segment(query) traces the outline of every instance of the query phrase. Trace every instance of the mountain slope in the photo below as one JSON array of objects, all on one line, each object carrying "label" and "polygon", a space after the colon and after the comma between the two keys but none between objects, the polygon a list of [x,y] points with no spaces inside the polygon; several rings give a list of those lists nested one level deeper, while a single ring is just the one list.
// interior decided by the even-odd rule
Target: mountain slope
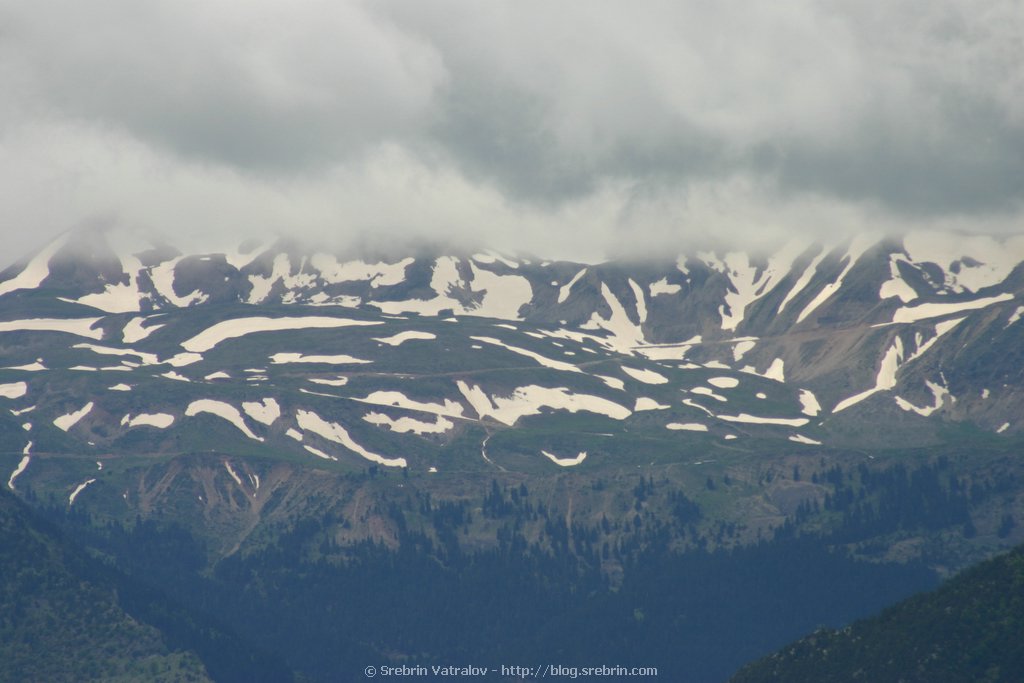
[{"label": "mountain slope", "polygon": [[[177,508],[208,517],[218,504],[231,512],[233,529],[250,528],[294,473],[304,470],[357,474],[377,467],[448,481],[511,474],[533,477],[563,471],[612,472],[643,467],[744,467],[748,478],[767,462],[900,457],[904,448],[1011,450],[1020,443],[1019,406],[1024,399],[1024,239],[859,239],[839,245],[790,244],[767,256],[705,252],[642,262],[586,264],[420,249],[390,254],[334,254],[283,241],[223,253],[187,254],[125,234],[101,231],[68,234],[0,276],[0,461],[9,491],[34,491],[53,504],[86,506],[122,520]],[[776,496],[762,517],[781,523],[797,503]],[[206,454],[214,467],[182,465],[195,454]],[[823,491],[801,484],[802,494],[823,502]]]},{"label": "mountain slope", "polygon": [[66,542],[51,528],[38,522],[24,505],[5,492],[0,492],[0,660],[0,680],[82,681],[99,680],[210,681],[201,661],[191,652],[172,652],[157,629],[137,621],[125,613],[112,589],[87,577],[90,573],[87,562],[66,547]]},{"label": "mountain slope", "polygon": [[[630,624],[632,638],[651,628],[666,646],[687,634],[688,601],[652,601],[644,575],[671,591],[679,568],[695,561],[713,575],[743,575],[746,549],[782,558],[780,575],[794,577],[807,562],[786,554],[791,541],[836,570],[823,585],[857,586],[857,606],[880,605],[1023,538],[1024,472],[1018,456],[1024,363],[1022,239],[936,241],[864,239],[837,245],[794,244],[761,256],[732,251],[673,255],[644,262],[574,263],[426,248],[374,253],[335,253],[281,241],[222,253],[188,254],[113,233],[71,234],[0,276],[0,484],[44,509],[127,575],[229,617],[230,627],[306,674],[333,681],[375,652],[392,661],[457,654],[447,635],[465,630],[483,638],[495,610],[426,634],[392,614],[374,616],[376,635],[358,634],[356,611],[338,617],[338,601],[358,600],[369,616],[394,593],[383,569],[403,566],[404,589],[448,595],[446,586],[472,582],[482,600],[518,561],[531,579],[508,598],[518,610],[531,598],[545,608],[591,594],[605,598],[577,606]],[[816,623],[837,624],[864,612],[804,593],[791,581],[780,603],[725,588],[716,604],[693,602],[722,617],[719,633],[745,633],[735,648],[719,639],[705,673],[720,676]],[[527,654],[562,646],[557,639],[533,639],[528,610],[508,631]],[[754,604],[789,610],[786,636],[767,620],[742,631]],[[614,647],[636,652],[636,643],[615,632],[577,642],[581,654]],[[876,571],[908,579],[876,586],[856,578]],[[344,642],[344,658],[315,655],[330,641]],[[237,640],[239,671],[255,661]],[[306,585],[309,576],[336,577],[322,589]],[[632,606],[610,596],[635,595]]]},{"label": "mountain slope", "polygon": [[[970,423],[1005,437],[1016,434],[1024,378],[1023,345],[1024,240],[976,240],[937,248],[910,236],[901,243],[863,239],[836,248],[793,244],[764,259],[737,252],[683,256],[669,262],[584,264],[511,259],[492,254],[351,258],[279,244],[241,254],[182,255],[162,246],[131,245],[126,237],[103,233],[66,236],[0,281],[0,399],[10,406],[2,429],[12,437],[23,429],[21,455],[78,448],[119,451],[122,443],[159,452],[175,449],[192,418],[233,424],[231,451],[273,451],[359,463],[350,453],[383,466],[439,467],[431,444],[450,446],[471,423],[502,429],[544,421],[535,415],[583,413],[596,416],[595,432],[619,435],[642,417],[678,440],[711,437],[716,443],[749,436],[842,447],[869,447],[910,431],[918,443],[937,442],[941,423]],[[569,466],[585,451],[593,462],[598,444],[582,435],[565,453],[535,445],[535,458]],[[881,427],[869,433],[856,428],[866,418]]]},{"label": "mountain slope", "polygon": [[823,630],[801,640],[768,657],[746,667],[731,680],[737,683],[780,681],[928,681],[1018,681],[1024,666],[1024,546],[1018,546],[1013,551],[978,565],[953,578],[934,592],[913,597],[885,610],[880,616],[858,622],[841,631]]}]

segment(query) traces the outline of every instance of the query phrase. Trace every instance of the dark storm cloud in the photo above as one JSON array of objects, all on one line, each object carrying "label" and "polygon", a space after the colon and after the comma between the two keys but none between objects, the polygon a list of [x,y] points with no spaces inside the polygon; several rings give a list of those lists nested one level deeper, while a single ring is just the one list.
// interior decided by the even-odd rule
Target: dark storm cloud
[{"label": "dark storm cloud", "polygon": [[186,156],[247,170],[289,172],[313,169],[342,161],[385,139],[402,139],[428,119],[433,89],[445,74],[433,48],[408,37],[358,4],[317,2],[265,3],[134,2],[130,0],[98,0],[87,5],[59,0],[40,0],[15,13],[6,48],[10,61],[28,78],[44,111],[122,129],[139,139]]},{"label": "dark storm cloud", "polygon": [[612,179],[641,184],[659,179],[683,182],[689,177],[710,177],[728,167],[723,154],[725,142],[691,128],[685,121],[679,121],[670,135],[649,141],[609,138],[601,141],[601,150],[574,147],[561,139],[552,118],[556,115],[550,103],[532,93],[501,88],[480,74],[458,80],[443,97],[443,118],[427,132],[466,173],[494,181],[513,197],[522,201],[552,203],[575,199],[593,192],[602,181]]},{"label": "dark storm cloud", "polygon": [[[913,128],[897,129],[883,121],[865,121],[856,136],[830,147],[812,146],[796,143],[776,147],[757,160],[757,168],[777,175],[782,189],[793,191],[812,191],[857,201],[865,200],[878,202],[897,211],[913,214],[940,215],[952,212],[971,213],[1007,212],[1019,207],[1024,197],[1024,128],[1007,121],[1004,115],[986,103],[957,100],[927,123],[933,130],[923,135]],[[942,99],[955,100],[955,95],[949,94]]]},{"label": "dark storm cloud", "polygon": [[442,13],[402,3],[393,7],[392,17],[435,47],[453,76],[439,92],[440,123],[429,131],[466,171],[493,178],[519,197],[548,201],[579,196],[606,179],[628,179],[639,183],[714,179],[731,173],[760,175],[786,193],[810,192],[850,200],[875,202],[901,212],[932,214],[1004,211],[1019,204],[1024,193],[1024,82],[1014,65],[1024,59],[1024,13],[1012,3],[904,3],[895,10],[873,3],[787,3],[764,11],[745,3],[645,4],[645,13],[601,2],[572,10],[526,3],[498,22],[478,18],[453,25],[445,19],[466,8],[460,4]]},{"label": "dark storm cloud", "polygon": [[315,231],[384,229],[500,239],[510,229],[532,249],[559,232],[564,242],[669,241],[696,230],[744,235],[771,226],[785,233],[814,232],[823,223],[870,221],[895,229],[961,222],[1001,231],[1019,230],[1024,172],[1024,9],[1016,0],[934,1],[843,0],[754,3],[739,0],[618,2],[463,1],[406,2],[125,0],[0,2],[0,180],[14,197],[2,208],[5,232],[15,223],[64,227],[93,213],[112,213],[137,222],[242,224],[275,223]]}]

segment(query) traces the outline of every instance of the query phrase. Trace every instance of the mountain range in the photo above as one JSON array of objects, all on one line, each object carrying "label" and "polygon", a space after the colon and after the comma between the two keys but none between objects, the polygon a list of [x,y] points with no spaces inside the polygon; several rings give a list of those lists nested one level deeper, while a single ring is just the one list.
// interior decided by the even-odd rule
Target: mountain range
[{"label": "mountain range", "polygon": [[[940,424],[968,423],[987,433],[1017,433],[1024,363],[1020,362],[1024,240],[910,236],[901,241],[860,239],[839,247],[791,244],[761,259],[739,252],[701,252],[657,262],[584,264],[508,258],[489,253],[349,259],[326,253],[300,253],[284,242],[230,254],[183,255],[163,247],[133,245],[104,232],[63,237],[0,275],[3,393],[15,412],[35,405],[25,444],[60,452],[55,441],[108,449],[127,436],[150,442],[155,450],[193,415],[215,415],[235,425],[241,438],[293,452],[332,443],[331,428],[314,416],[318,391],[363,403],[361,419],[343,423],[346,432],[371,432],[382,453],[371,457],[334,439],[341,451],[386,465],[428,469],[439,461],[398,456],[410,434],[449,443],[466,423],[511,427],[526,425],[534,415],[587,412],[616,432],[653,412],[662,426],[724,440],[764,434],[811,445],[859,445],[877,435],[847,429],[867,417],[911,430],[927,441]],[[237,389],[257,400],[242,404],[219,400]],[[561,451],[555,463],[579,457]],[[144,413],[121,412],[128,402]],[[156,397],[182,395],[176,404]]]},{"label": "mountain range", "polygon": [[[300,566],[365,554],[364,542],[397,552],[414,547],[456,572],[483,565],[463,558],[523,544],[558,564],[564,555],[627,596],[646,556],[658,568],[668,553],[729,551],[809,537],[860,562],[914,566],[893,586],[928,587],[917,566],[945,575],[1021,539],[1024,478],[1019,462],[1024,374],[1024,239],[938,234],[862,237],[836,244],[792,242],[766,254],[726,249],[590,264],[434,246],[321,250],[286,239],[245,243],[228,252],[187,253],[129,232],[90,230],[66,234],[0,274],[0,461],[6,488],[89,536],[105,526],[126,529],[94,544],[96,551],[118,557],[113,545],[147,520],[196,538],[195,579],[240,564],[239,590],[264,590],[255,561],[294,546]],[[794,609],[789,631],[753,635],[734,660],[725,655],[705,671],[709,681],[813,626],[864,615],[845,603],[830,612]],[[406,651],[383,636],[357,647],[382,652]],[[884,591],[861,605],[865,610],[901,595]],[[154,566],[135,557],[120,569],[151,572]],[[258,643],[241,616],[231,627]],[[874,570],[858,565],[836,570],[857,577]],[[323,661],[312,677],[339,675]]]}]

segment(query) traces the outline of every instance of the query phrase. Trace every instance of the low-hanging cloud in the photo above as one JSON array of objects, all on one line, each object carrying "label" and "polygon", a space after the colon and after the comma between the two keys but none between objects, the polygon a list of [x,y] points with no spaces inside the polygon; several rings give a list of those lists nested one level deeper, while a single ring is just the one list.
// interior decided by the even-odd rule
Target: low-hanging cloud
[{"label": "low-hanging cloud", "polygon": [[131,224],[232,237],[273,228],[321,237],[383,231],[397,235],[483,241],[560,255],[672,244],[708,233],[738,237],[941,226],[1006,232],[1020,229],[1024,182],[1024,11],[1015,0],[907,2],[859,1],[752,3],[735,0],[627,4],[611,2],[328,2],[324,0],[194,1],[37,0],[33,3],[0,3],[0,89],[0,183],[11,192],[0,211],[7,242],[18,244],[17,230],[45,235],[95,214],[112,214]]}]

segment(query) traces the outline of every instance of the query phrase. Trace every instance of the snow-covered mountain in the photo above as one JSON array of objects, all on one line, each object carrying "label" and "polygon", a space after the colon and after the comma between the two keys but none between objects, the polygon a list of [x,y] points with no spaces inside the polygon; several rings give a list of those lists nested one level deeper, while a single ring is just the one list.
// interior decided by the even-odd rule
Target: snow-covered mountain
[{"label": "snow-covered mountain", "polygon": [[[231,253],[187,254],[111,232],[69,233],[0,275],[0,427],[9,488],[31,478],[36,454],[84,454],[93,471],[123,454],[213,452],[229,455],[252,454],[321,466],[362,468],[370,464],[432,474],[472,467],[530,471],[682,457],[691,451],[741,446],[789,450],[870,447],[901,440],[925,445],[947,438],[950,429],[976,430],[1003,439],[1016,439],[1024,397],[1024,236],[1005,239],[926,234],[894,239],[860,238],[842,245],[792,243],[762,258],[739,251],[672,255],[643,262],[576,263],[511,257],[489,252],[352,255],[305,251],[286,241],[243,248]],[[262,485],[258,474],[225,462],[226,473],[255,496]],[[73,474],[70,503],[97,478],[84,469]]]}]

